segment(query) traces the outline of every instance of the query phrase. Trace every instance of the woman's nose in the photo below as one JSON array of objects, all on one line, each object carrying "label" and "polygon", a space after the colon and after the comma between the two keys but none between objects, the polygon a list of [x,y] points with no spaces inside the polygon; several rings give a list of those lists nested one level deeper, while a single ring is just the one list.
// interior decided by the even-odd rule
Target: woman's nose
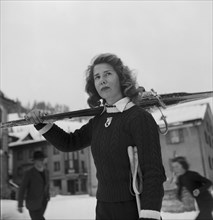
[{"label": "woman's nose", "polygon": [[100,81],[101,86],[102,85],[105,85],[106,84],[106,80],[103,76]]}]

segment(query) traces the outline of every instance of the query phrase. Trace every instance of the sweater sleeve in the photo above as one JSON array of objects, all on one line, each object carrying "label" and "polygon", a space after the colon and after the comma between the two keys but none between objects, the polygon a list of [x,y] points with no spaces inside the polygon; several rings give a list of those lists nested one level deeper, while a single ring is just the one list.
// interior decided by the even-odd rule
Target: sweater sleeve
[{"label": "sweater sleeve", "polygon": [[[43,133],[44,138],[60,151],[65,152],[69,152],[83,149],[84,148],[90,146],[91,142],[92,134],[92,120],[94,119],[90,119],[89,122],[84,125],[79,129],[77,129],[73,132],[68,133],[59,127],[55,124],[53,124],[49,130],[47,132]],[[42,124],[37,124],[39,125],[35,125],[35,127],[38,131],[44,127],[46,125]]]},{"label": "sweater sleeve", "polygon": [[154,119],[151,114],[145,111],[142,111],[132,120],[130,128],[131,130],[131,134],[133,138],[135,145],[137,146],[138,152],[139,165],[141,169],[143,177],[143,190],[140,196],[141,204],[141,211],[140,218],[144,219],[148,218],[159,219],[160,212],[162,204],[163,194],[164,196],[163,182],[166,180],[165,173],[162,161],[160,141],[159,138],[158,127]]},{"label": "sweater sleeve", "polygon": [[193,176],[194,181],[200,183],[201,186],[198,188],[201,193],[207,190],[211,187],[212,183],[210,180],[205,177],[201,176],[199,173],[192,171],[191,172]]}]

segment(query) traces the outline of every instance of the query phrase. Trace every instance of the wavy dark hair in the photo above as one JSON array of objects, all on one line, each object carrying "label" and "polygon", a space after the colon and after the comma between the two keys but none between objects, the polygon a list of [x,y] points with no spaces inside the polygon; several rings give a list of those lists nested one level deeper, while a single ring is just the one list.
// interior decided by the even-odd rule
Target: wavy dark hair
[{"label": "wavy dark hair", "polygon": [[181,165],[185,170],[189,170],[189,164],[186,159],[186,158],[182,156],[179,156],[174,158],[170,161],[173,163],[176,162],[180,164],[181,164]]},{"label": "wavy dark hair", "polygon": [[128,66],[125,66],[120,58],[114,54],[108,53],[104,53],[96,56],[92,59],[91,63],[88,67],[86,71],[86,83],[85,90],[89,96],[87,102],[90,107],[97,107],[101,105],[101,103],[105,103],[105,99],[101,102],[102,98],[99,95],[95,87],[95,86],[93,73],[95,65],[105,63],[111,65],[116,72],[119,78],[121,89],[123,96],[129,97],[131,101],[132,101],[136,104],[138,103],[141,91],[141,89],[136,87],[138,86],[137,85],[135,77],[133,77],[133,73],[129,68]]}]

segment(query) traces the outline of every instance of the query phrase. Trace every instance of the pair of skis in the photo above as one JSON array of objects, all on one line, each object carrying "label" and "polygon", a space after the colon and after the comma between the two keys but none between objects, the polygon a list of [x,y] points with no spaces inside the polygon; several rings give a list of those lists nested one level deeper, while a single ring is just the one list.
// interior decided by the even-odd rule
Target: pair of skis
[{"label": "pair of skis", "polygon": [[[162,108],[164,109],[170,106],[197,100],[213,97],[213,91],[202,92],[198,93],[183,93],[185,92],[178,93],[174,93],[162,94],[158,95],[154,90],[152,90],[147,92],[145,91],[141,91],[141,100],[140,98],[139,106],[147,110],[153,111],[151,110],[157,107],[158,109]],[[81,117],[94,116],[102,113],[104,109],[103,105],[102,107],[91,108],[74,111],[54,114],[43,116],[42,118],[44,122],[45,123],[77,117]],[[0,127],[3,128],[8,128],[16,126],[20,126],[32,124],[30,122],[25,120],[26,119],[21,119],[19,120],[10,121],[6,122],[2,122]],[[165,123],[167,129],[167,125],[165,117],[162,117]]]}]

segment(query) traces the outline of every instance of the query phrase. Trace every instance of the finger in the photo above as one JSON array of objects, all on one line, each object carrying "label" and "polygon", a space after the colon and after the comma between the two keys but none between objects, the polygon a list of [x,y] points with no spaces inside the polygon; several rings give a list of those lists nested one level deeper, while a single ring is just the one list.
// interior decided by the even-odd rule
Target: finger
[{"label": "finger", "polygon": [[24,116],[25,120],[29,120],[29,116],[27,114]]},{"label": "finger", "polygon": [[32,111],[25,116],[27,117],[25,117],[27,121],[28,121],[33,124],[37,124],[40,123],[39,117],[38,114],[39,116],[39,111],[38,110],[34,110]]},{"label": "finger", "polygon": [[38,123],[42,123],[43,121],[44,120],[40,117],[42,117],[41,113],[42,115],[41,111],[37,111],[39,112],[34,112],[34,117],[33,117],[35,122]]},{"label": "finger", "polygon": [[49,112],[51,111],[45,111],[44,114],[45,116],[51,113]]},{"label": "finger", "polygon": [[39,114],[40,118],[42,121],[43,122],[44,121],[44,117],[48,115],[49,113],[46,111],[41,110]]}]

